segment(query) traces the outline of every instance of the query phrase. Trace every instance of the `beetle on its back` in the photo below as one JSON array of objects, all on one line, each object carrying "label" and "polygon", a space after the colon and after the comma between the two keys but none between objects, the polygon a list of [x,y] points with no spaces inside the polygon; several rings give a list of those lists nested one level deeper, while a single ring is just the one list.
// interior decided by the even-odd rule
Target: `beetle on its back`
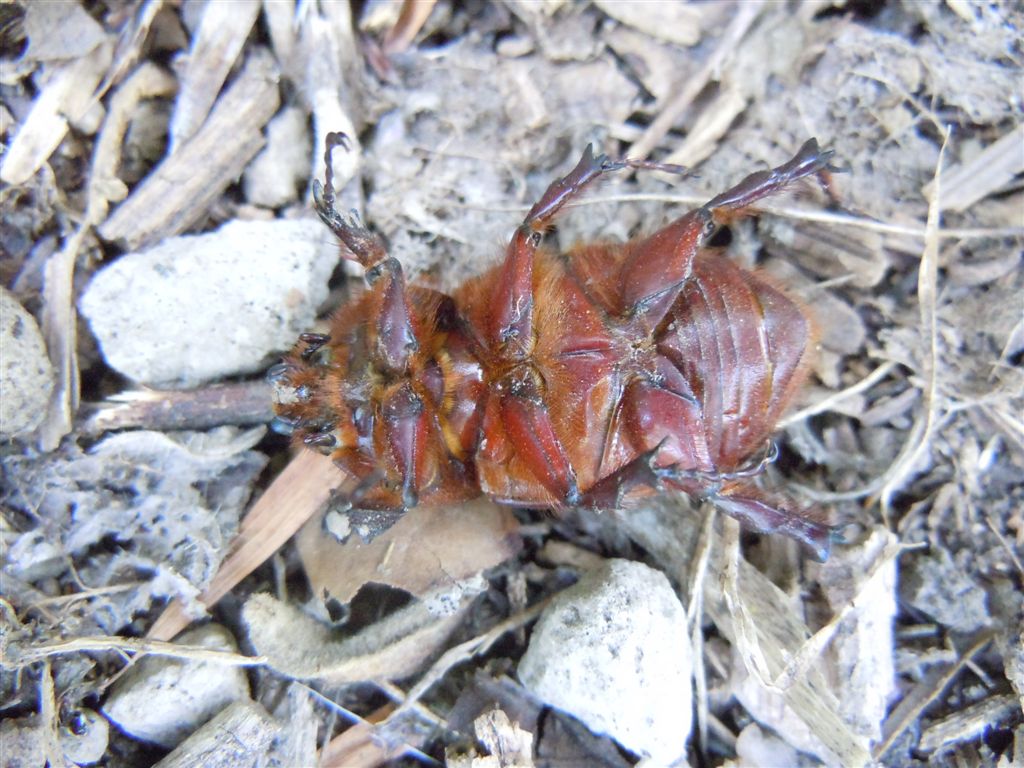
[{"label": "beetle on its back", "polygon": [[772,170],[751,174],[736,186],[649,236],[620,244],[581,245],[562,255],[541,248],[542,236],[564,205],[601,174],[627,167],[680,171],[677,167],[595,156],[589,145],[574,170],[551,185],[514,233],[502,263],[448,295],[406,283],[400,263],[387,255],[382,242],[353,216],[343,217],[335,210],[330,155],[336,145],[349,146],[343,134],[328,136],[326,185],[313,184],[317,212],[343,243],[342,255],[362,264],[370,289],[335,316],[328,336],[304,333],[294,351],[269,374],[277,387],[276,422],[308,446],[324,452],[360,482],[352,501],[361,508],[397,512],[415,505],[460,501],[484,494],[501,503],[555,509],[566,506],[617,507],[625,500],[662,486],[711,501],[755,531],[784,533],[806,544],[820,560],[827,557],[834,530],[804,515],[789,499],[764,493],[752,480],[774,456],[770,433],[802,382],[812,335],[804,310],[775,287],[704,246],[717,226],[743,214],[750,205],[807,176],[825,176],[832,153],[807,140],[792,160]]}]

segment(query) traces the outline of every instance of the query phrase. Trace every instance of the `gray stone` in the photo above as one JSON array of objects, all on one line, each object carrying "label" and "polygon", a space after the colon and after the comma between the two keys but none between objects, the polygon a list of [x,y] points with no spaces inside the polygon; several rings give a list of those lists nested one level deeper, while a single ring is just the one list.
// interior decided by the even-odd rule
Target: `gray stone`
[{"label": "gray stone", "polygon": [[770,732],[762,729],[755,723],[750,723],[744,727],[737,737],[735,746],[738,765],[761,766],[795,766],[800,764],[798,752],[793,747]]},{"label": "gray stone", "polygon": [[[104,715],[121,730],[130,736],[168,748],[174,747],[200,726],[233,702],[250,700],[249,685],[244,669],[214,662],[203,662],[167,657],[146,657],[117,682],[103,708]],[[175,643],[237,652],[237,647],[231,633],[221,625],[209,624],[181,635]]]},{"label": "gray stone", "polygon": [[640,563],[623,560],[611,560],[583,576],[577,584],[557,596],[540,618],[518,670],[520,681],[540,699],[580,720],[593,732],[610,736],[632,752],[665,766],[684,756],[692,719],[691,682],[691,651],[684,610],[664,574]]},{"label": "gray stone", "polygon": [[[5,768],[33,768],[47,764],[46,744],[47,733],[37,714],[23,718],[7,718],[0,723],[0,763]],[[73,732],[67,723],[58,725],[54,747],[60,749],[69,765],[91,765],[101,760],[107,750],[109,725],[103,717],[92,710],[82,709],[75,714],[75,727],[79,732]]]},{"label": "gray stone", "polygon": [[31,431],[42,421],[53,385],[53,372],[41,333],[35,320],[9,291],[0,286],[0,395],[0,433],[9,436]]},{"label": "gray stone", "polygon": [[272,353],[290,348],[299,333],[308,329],[328,291],[327,281],[337,262],[337,247],[330,232],[316,220],[232,221],[213,233],[173,238],[147,251],[124,255],[94,276],[79,304],[110,366],[135,381],[157,386],[193,386],[221,377],[258,371]]}]

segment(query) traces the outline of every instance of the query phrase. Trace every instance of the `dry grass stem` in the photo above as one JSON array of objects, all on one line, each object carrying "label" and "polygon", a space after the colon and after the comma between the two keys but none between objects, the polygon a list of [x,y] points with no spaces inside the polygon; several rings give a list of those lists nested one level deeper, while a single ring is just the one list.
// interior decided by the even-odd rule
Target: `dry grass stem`
[{"label": "dry grass stem", "polygon": [[126,638],[118,636],[82,637],[66,641],[19,647],[8,644],[4,667],[10,669],[20,668],[61,655],[111,651],[136,656],[150,655],[177,658],[235,666],[258,666],[267,663],[263,656],[247,656],[227,651],[214,650],[203,646],[191,646],[154,640]]},{"label": "dry grass stem", "polygon": [[872,753],[875,759],[880,759],[901,734],[915,723],[924,709],[941,696],[949,685],[974,657],[992,641],[994,635],[990,632],[985,632],[975,639],[967,650],[961,654],[955,663],[934,669],[922,680],[903,696],[901,701],[889,715],[884,725],[884,739],[872,749]]},{"label": "dry grass stem", "polygon": [[943,406],[938,397],[938,382],[940,359],[938,344],[937,309],[938,295],[939,222],[942,202],[940,184],[943,160],[950,135],[947,129],[936,165],[933,200],[929,203],[925,243],[918,275],[918,298],[921,326],[921,335],[927,343],[927,353],[921,357],[924,369],[920,373],[925,383],[922,389],[922,415],[893,465],[885,474],[879,490],[879,495],[884,511],[888,511],[892,497],[900,490],[915,472],[918,462],[930,446],[932,435],[940,418],[939,412]]},{"label": "dry grass stem", "polygon": [[823,399],[789,415],[779,422],[779,427],[783,429],[794,424],[821,413],[827,412],[843,401],[857,394],[868,391],[876,384],[883,380],[897,367],[896,363],[890,361],[882,364],[858,382]]},{"label": "dry grass stem", "polygon": [[531,607],[500,622],[486,632],[449,649],[438,659],[409,691],[404,702],[389,719],[416,703],[431,687],[447,674],[449,670],[459,664],[487,651],[492,645],[506,633],[535,620],[553,598],[549,597]]},{"label": "dry grass stem", "polygon": [[646,159],[682,116],[691,106],[710,81],[720,78],[720,72],[764,9],[759,3],[741,3],[736,7],[736,11],[729,25],[724,31],[714,50],[700,71],[683,85],[677,96],[664,106],[639,139],[630,146],[627,155],[637,159]]},{"label": "dry grass stem", "polygon": [[[1012,183],[1015,177],[1024,171],[1024,124],[1015,127],[975,156],[969,161],[946,169],[943,181],[945,191],[942,203],[943,210],[963,212],[979,201],[1000,191]],[[939,186],[937,179],[926,185],[921,192],[930,201],[938,196]]]}]

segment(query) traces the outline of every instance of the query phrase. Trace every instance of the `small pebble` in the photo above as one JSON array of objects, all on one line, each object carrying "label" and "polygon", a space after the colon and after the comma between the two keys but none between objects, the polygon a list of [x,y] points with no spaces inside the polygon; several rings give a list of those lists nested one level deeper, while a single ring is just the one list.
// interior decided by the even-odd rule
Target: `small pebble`
[{"label": "small pebble", "polygon": [[109,738],[109,723],[101,714],[89,709],[81,709],[69,715],[69,721],[60,728],[59,740],[65,756],[77,765],[89,765],[99,762],[106,754]]},{"label": "small pebble", "polygon": [[54,375],[40,330],[33,316],[24,309],[12,293],[0,286],[0,394],[0,434],[11,436],[31,431],[43,420],[54,382]]},{"label": "small pebble", "polygon": [[577,584],[558,595],[542,614],[518,670],[519,679],[538,698],[582,721],[591,731],[612,737],[624,747],[658,765],[669,765],[684,755],[692,721],[691,680],[691,651],[684,609],[663,573],[638,562],[613,559],[583,576]]}]

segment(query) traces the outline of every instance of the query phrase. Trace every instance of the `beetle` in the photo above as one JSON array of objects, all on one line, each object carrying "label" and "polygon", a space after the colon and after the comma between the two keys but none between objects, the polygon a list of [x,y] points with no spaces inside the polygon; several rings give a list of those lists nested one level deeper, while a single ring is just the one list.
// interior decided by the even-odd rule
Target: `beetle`
[{"label": "beetle", "polygon": [[749,175],[738,184],[648,236],[621,243],[580,244],[561,254],[543,246],[543,235],[566,205],[603,174],[630,167],[682,173],[681,167],[595,155],[590,145],[571,172],[552,183],[513,233],[502,262],[448,294],[407,283],[401,265],[356,215],[336,211],[331,155],[334,148],[352,149],[346,136],[332,132],[327,139],[325,183],[313,182],[315,210],[341,242],[341,256],[363,266],[368,290],[335,314],[328,334],[303,334],[290,354],[267,374],[275,386],[276,427],[326,455],[360,483],[350,494],[351,504],[393,520],[413,505],[453,503],[485,494],[498,503],[556,510],[574,505],[607,510],[656,489],[671,488],[710,502],[754,531],[786,534],[804,544],[820,560],[827,559],[836,531],[780,494],[762,490],[754,480],[776,456],[770,433],[804,380],[814,333],[806,309],[762,276],[739,267],[707,244],[719,226],[748,213],[751,205],[811,176],[827,184],[832,154],[810,138],[786,164]]}]

